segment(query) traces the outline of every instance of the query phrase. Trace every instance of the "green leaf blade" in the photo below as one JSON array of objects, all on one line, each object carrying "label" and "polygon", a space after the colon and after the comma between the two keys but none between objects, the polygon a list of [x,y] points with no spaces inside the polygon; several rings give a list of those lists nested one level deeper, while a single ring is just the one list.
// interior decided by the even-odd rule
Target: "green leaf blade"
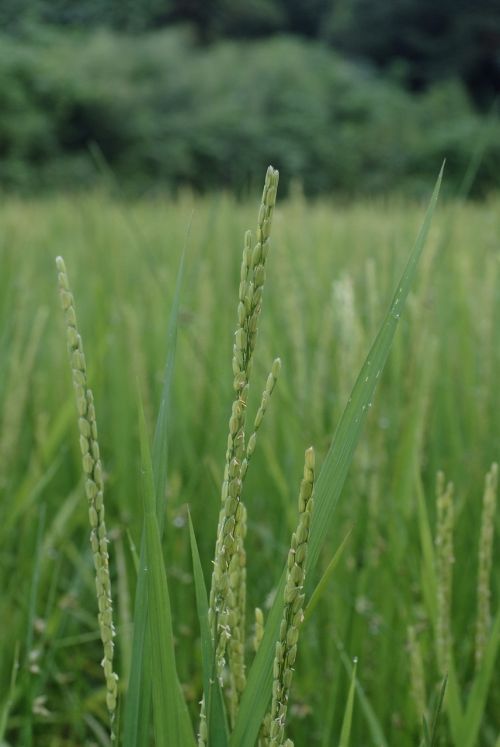
[{"label": "green leaf blade", "polygon": [[327,588],[329,581],[341,558],[353,530],[353,526],[351,526],[345,536],[328,565],[320,580],[316,586],[310,598],[304,613],[304,623],[309,620],[313,612]]},{"label": "green leaf blade", "polygon": [[495,670],[495,665],[500,644],[500,609],[496,614],[481,665],[475,677],[469,696],[462,724],[463,730],[461,737],[461,744],[465,747],[473,747],[477,742],[492,678]]},{"label": "green leaf blade", "polygon": [[342,726],[339,744],[339,747],[349,747],[353,712],[356,681],[357,659],[355,659],[353,664],[349,691]]},{"label": "green leaf blade", "polygon": [[209,743],[211,747],[227,747],[229,741],[228,726],[223,697],[218,680],[215,676],[215,660],[211,635],[208,620],[208,599],[198,548],[190,513],[189,516],[189,526],[197,608],[201,637],[202,651],[203,678],[205,705]]},{"label": "green leaf blade", "polygon": [[181,291],[184,273],[186,246],[184,246],[181,256],[177,276],[173,302],[167,332],[167,355],[164,372],[161,398],[157,418],[152,449],[152,460],[156,497],[158,522],[161,536],[163,536],[165,512],[164,505],[168,468],[168,442],[170,411],[170,402],[177,341],[177,324]]},{"label": "green leaf blade", "polygon": [[332,443],[319,475],[315,489],[315,507],[311,524],[311,534],[307,562],[308,573],[315,568],[327,534],[332,525],[334,512],[365,420],[370,408],[375,389],[388,357],[396,329],[415,275],[416,269],[427,238],[438,197],[443,173],[443,167],[439,175],[422,225],[407,264],[382,325],[359,374],[346,407],[333,437]]},{"label": "green leaf blade", "polygon": [[[134,626],[131,664],[124,719],[123,747],[142,747],[147,741],[149,733],[151,708],[151,645],[149,640],[147,579],[144,569],[146,565],[146,535],[143,527],[140,552],[140,560],[134,607]],[[182,253],[177,275],[175,292],[167,332],[167,354],[164,372],[161,400],[158,413],[152,452],[152,465],[156,498],[157,517],[161,539],[163,534],[164,524],[163,498],[167,479],[168,457],[168,427],[170,415],[170,396],[175,360],[177,325],[186,249],[186,243]]]},{"label": "green leaf blade", "polygon": [[144,569],[146,575],[149,605],[148,614],[151,645],[151,657],[153,720],[157,747],[167,747],[172,744],[195,745],[186,704],[183,698],[177,676],[171,611],[167,580],[156,513],[155,484],[144,415],[141,407],[140,412],[140,440],[143,477],[144,519],[146,546],[146,565]]},{"label": "green leaf blade", "polygon": [[[363,688],[359,679],[355,679],[355,685],[356,693],[364,716],[368,726],[374,747],[389,747],[389,743],[384,733],[381,725]],[[343,665],[346,671],[348,676],[352,678],[354,668],[350,658],[345,651],[344,647],[340,640],[336,639],[335,642]]]}]

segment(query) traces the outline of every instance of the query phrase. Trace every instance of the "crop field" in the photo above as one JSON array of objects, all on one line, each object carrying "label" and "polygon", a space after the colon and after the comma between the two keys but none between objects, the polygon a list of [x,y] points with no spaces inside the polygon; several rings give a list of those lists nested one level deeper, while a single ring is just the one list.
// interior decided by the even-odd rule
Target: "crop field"
[{"label": "crop field", "polygon": [[[210,590],[233,392],[232,358],[245,230],[255,230],[260,197],[253,194],[241,203],[227,194],[130,201],[95,192],[24,199],[5,197],[0,204],[0,743],[10,747],[66,747],[111,745],[97,608],[94,564],[75,403],[55,258],[63,255],[72,291],[97,415],[104,487],[115,636],[114,670],[119,675],[115,744],[176,746],[162,738],[157,701],[165,689],[154,666],[164,650],[153,634],[145,656],[153,690],[151,734],[131,742],[126,685],[134,675],[134,610],[143,528],[150,539],[161,526],[178,679],[197,735],[204,684],[203,651],[189,520],[191,516],[206,587]],[[406,747],[424,745],[499,747],[500,743],[500,520],[495,508],[496,463],[500,457],[500,197],[477,203],[440,200],[375,394],[358,415],[366,420],[336,507],[305,583],[305,608],[286,719],[286,734],[297,746]],[[255,607],[268,619],[297,522],[297,502],[306,449],[313,445],[318,476],[358,374],[381,326],[423,220],[427,205],[396,198],[343,203],[324,198],[309,202],[297,190],[276,204],[248,402],[247,423],[252,424],[275,357],[282,365],[245,478],[247,594],[243,652],[248,676],[254,659]],[[152,443],[162,391],[167,352],[173,355],[172,312],[182,249],[186,248],[176,323],[177,341],[170,396],[166,497],[157,520],[145,494],[145,442]],[[314,599],[314,612],[306,606],[334,555],[335,561]],[[150,637],[157,616],[149,585]],[[159,583],[163,578],[149,556],[149,572]],[[273,743],[261,734],[259,744],[288,745],[283,736]],[[247,733],[247,737],[230,741],[231,746],[252,745]],[[236,717],[228,705],[231,732]]]}]

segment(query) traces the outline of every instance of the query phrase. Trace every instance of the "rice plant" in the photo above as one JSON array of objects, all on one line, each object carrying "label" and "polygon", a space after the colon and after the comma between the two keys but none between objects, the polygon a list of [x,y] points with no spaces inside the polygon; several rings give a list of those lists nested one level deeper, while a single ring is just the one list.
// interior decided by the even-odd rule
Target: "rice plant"
[{"label": "rice plant", "polygon": [[[285,572],[273,609],[282,614],[274,654],[272,690],[265,695],[265,683],[257,691],[253,680],[247,688],[245,655],[246,643],[246,562],[245,542],[247,511],[242,501],[242,489],[261,423],[280,371],[280,358],[274,360],[250,436],[245,432],[249,387],[262,303],[273,216],[278,186],[278,173],[270,166],[266,175],[254,243],[250,231],[245,236],[240,281],[235,338],[232,361],[234,397],[230,418],[214,564],[208,607],[208,639],[204,642],[211,655],[205,663],[208,686],[202,697],[198,746],[260,741],[261,746],[282,747],[293,743],[285,737],[286,718],[300,629],[304,617],[306,564],[312,513],[315,459],[312,447],[306,451],[304,473],[299,495],[299,521],[292,539]],[[187,744],[192,741],[185,705],[180,689],[176,667],[168,584],[162,559],[160,518],[163,507],[161,489],[167,476],[160,459],[166,444],[167,390],[158,421],[158,458],[154,464],[149,451],[146,423],[142,413],[140,423],[142,464],[144,479],[144,528],[139,571],[145,583],[136,592],[146,610],[141,620],[135,619],[134,646],[151,658],[152,688],[129,694],[132,712],[137,712],[137,724],[126,720],[124,744],[135,744],[140,733],[147,739],[151,698],[156,744]],[[104,489],[92,392],[87,387],[86,364],[63,259],[57,258],[62,303],[66,316],[67,332],[79,418],[83,470],[86,482],[99,611],[98,619],[104,648],[103,664],[111,725],[115,716],[118,677],[113,670],[113,620],[103,496]],[[325,464],[345,475],[360,429],[360,425],[387,357],[389,345],[407,295],[418,257],[422,250],[439,190],[439,180],[424,225],[387,317],[350,398],[340,429],[345,420],[345,434],[340,435],[339,465],[335,465],[335,439]],[[251,715],[239,706],[248,691],[261,702],[253,705]],[[256,666],[266,641],[265,631],[257,648]],[[255,678],[264,679],[267,663],[260,664]],[[328,489],[323,500],[323,512],[328,511]],[[142,681],[145,670],[130,673]],[[271,701],[268,715],[259,710]],[[349,407],[357,394],[353,416]],[[164,475],[160,484],[156,478],[161,469]],[[198,574],[197,585],[202,585],[202,575]],[[203,587],[199,593],[202,600],[206,593]],[[136,706],[133,699],[146,701]]]},{"label": "rice plant", "polygon": [[[0,736],[7,745],[120,744],[131,745],[304,745],[419,744],[494,745],[500,727],[494,705],[499,685],[495,667],[499,636],[496,575],[496,466],[488,474],[481,502],[480,473],[498,455],[494,408],[498,362],[494,355],[497,265],[486,234],[473,263],[465,247],[485,224],[486,208],[466,206],[453,214],[460,250],[452,253],[439,223],[416,273],[437,197],[437,189],[402,278],[397,283],[395,237],[410,238],[418,210],[392,205],[392,222],[367,205],[336,212],[333,229],[329,204],[309,205],[300,195],[276,208],[277,171],[268,170],[255,233],[245,233],[241,265],[232,251],[221,261],[222,245],[234,244],[251,211],[228,198],[199,204],[200,213],[176,279],[159,243],[165,224],[152,220],[151,205],[110,206],[111,223],[91,196],[76,208],[63,199],[22,225],[22,235],[40,244],[23,273],[23,284],[40,290],[41,304],[32,314],[33,296],[5,293],[15,323],[4,325],[0,345],[13,353],[1,374],[3,467],[0,488],[14,500],[2,503],[2,552],[6,568],[2,611],[14,617],[1,650]],[[75,244],[65,251],[79,311],[78,329],[64,264],[58,259],[58,278],[65,313],[74,393],[66,398],[61,327],[44,306],[52,287],[44,263],[67,229]],[[167,223],[170,245],[182,244],[193,200],[186,194]],[[4,224],[16,247],[17,204],[2,207]],[[463,329],[474,329],[481,354],[473,367]],[[439,478],[436,500],[431,483],[441,467],[454,478],[454,491]],[[317,248],[333,230],[339,257]],[[378,251],[366,259],[360,248],[367,235]],[[236,327],[231,351],[225,340],[236,307]],[[166,361],[162,361],[166,309],[170,307]],[[481,296],[482,316],[478,322],[470,298]],[[397,291],[381,324],[384,302],[395,285]],[[15,276],[10,258],[0,283]],[[160,405],[154,426],[154,406],[160,386]],[[367,433],[354,453],[366,421]]]}]

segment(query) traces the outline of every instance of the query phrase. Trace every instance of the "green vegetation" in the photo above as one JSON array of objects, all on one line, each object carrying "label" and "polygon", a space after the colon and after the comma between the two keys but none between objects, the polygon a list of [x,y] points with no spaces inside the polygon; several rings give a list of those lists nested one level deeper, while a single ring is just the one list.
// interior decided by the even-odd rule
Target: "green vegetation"
[{"label": "green vegetation", "polygon": [[500,8],[495,0],[441,0],[437,8],[433,0],[380,0],[376,3],[359,0],[255,0],[148,0],[142,3],[112,0],[80,0],[77,5],[71,0],[3,0],[0,9],[0,27],[16,37],[41,25],[65,29],[80,29],[92,33],[95,29],[106,28],[134,35],[171,26],[189,25],[200,43],[209,44],[220,38],[249,39],[285,34],[322,41],[351,57],[373,64],[401,82],[410,90],[420,90],[439,80],[461,80],[474,101],[485,105],[499,93],[500,75],[497,53],[500,24]]},{"label": "green vegetation", "polygon": [[[405,294],[397,294],[338,431],[332,456],[329,447],[357,374],[381,325],[424,213],[422,205],[395,199],[342,206],[326,200],[310,203],[297,191],[275,211],[265,299],[248,403],[249,423],[262,405],[260,380],[273,392],[245,480],[248,609],[262,608],[266,631],[262,637],[262,614],[256,613],[257,667],[249,675],[236,726],[242,744],[251,744],[253,710],[270,707],[260,683],[272,681],[273,625],[279,630],[283,607],[279,581],[297,521],[296,499],[305,446],[315,444],[317,478],[306,566],[306,604],[285,732],[298,745],[409,745],[443,743],[463,747],[498,744],[500,682],[495,666],[500,634],[498,550],[494,539],[496,468],[483,480],[499,453],[497,386],[500,370],[498,199],[478,205],[451,203],[439,207],[403,315],[397,309]],[[54,256],[64,254],[71,275],[98,417],[117,636],[115,664],[124,686],[140,646],[131,625],[135,589],[146,583],[151,639],[163,642],[151,659],[156,734],[169,739],[169,723],[158,704],[158,684],[176,672],[194,724],[211,657],[209,636],[198,615],[209,607],[207,597],[220,505],[220,485],[234,474],[223,472],[233,374],[230,365],[243,230],[254,223],[255,201],[240,203],[226,195],[128,202],[95,193],[3,202],[0,211],[2,230],[0,347],[5,364],[0,368],[1,616],[7,621],[0,646],[0,735],[8,744],[47,745],[107,744],[106,689],[99,662],[102,654],[96,604],[81,455],[54,276]],[[177,352],[168,419],[159,420],[151,454],[148,445],[161,399],[168,316],[177,307],[176,270],[190,224],[183,288],[177,315]],[[168,423],[167,513],[154,510],[163,476],[158,473]],[[348,456],[366,415],[366,425],[335,514],[329,498],[338,494]],[[166,698],[180,733],[184,727],[180,697]],[[327,567],[329,575],[309,615],[307,599]],[[379,378],[392,333],[400,324],[386,368]],[[144,572],[140,533],[144,525],[148,572]],[[220,704],[215,687],[208,712],[217,713]],[[308,453],[304,478],[312,480],[312,456]],[[172,362],[173,336],[170,328],[168,363]],[[240,332],[232,356],[244,348]],[[138,388],[145,416],[138,418]],[[128,714],[118,711],[118,732]],[[175,666],[168,646],[175,642]],[[377,381],[375,399],[367,390]]]},{"label": "green vegetation", "polygon": [[281,37],[257,41],[220,41],[208,47],[199,47],[188,30],[170,29],[134,37],[102,30],[89,35],[74,30],[63,33],[39,28],[22,38],[0,37],[0,126],[1,186],[19,191],[54,190],[62,187],[77,190],[115,174],[123,190],[135,194],[189,186],[200,192],[222,187],[245,195],[260,188],[261,175],[271,160],[282,172],[281,196],[298,184],[309,195],[328,192],[377,194],[400,191],[419,196],[426,194],[444,157],[447,161],[446,189],[454,195],[470,162],[482,153],[482,161],[473,187],[476,196],[497,188],[500,165],[500,129],[497,116],[488,117],[475,111],[459,78],[439,82],[416,97],[365,64],[349,62],[320,42]]}]

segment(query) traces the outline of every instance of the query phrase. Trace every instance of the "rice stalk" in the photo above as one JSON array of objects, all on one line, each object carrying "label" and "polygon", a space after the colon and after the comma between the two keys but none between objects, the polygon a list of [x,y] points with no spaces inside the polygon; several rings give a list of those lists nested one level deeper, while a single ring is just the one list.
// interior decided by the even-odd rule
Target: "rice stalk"
[{"label": "rice stalk", "polygon": [[439,675],[444,678],[447,674],[449,669],[451,648],[452,644],[451,623],[452,582],[454,557],[453,550],[453,540],[454,518],[453,496],[454,490],[453,485],[450,481],[445,487],[445,478],[443,473],[439,472],[437,476],[436,489],[437,521],[436,541],[437,601],[436,646]]},{"label": "rice stalk", "polygon": [[111,739],[115,739],[113,724],[117,705],[118,677],[113,668],[114,642],[115,631],[114,627],[109,567],[108,540],[105,522],[104,491],[103,472],[101,462],[93,394],[87,383],[87,371],[81,336],[78,331],[74,300],[70,288],[63,257],[57,257],[56,262],[60,295],[66,323],[66,335],[77,407],[83,470],[88,506],[89,521],[91,527],[90,540],[95,570],[95,578],[98,607],[98,623],[104,654],[101,664],[103,668],[106,687],[106,702],[111,725]]},{"label": "rice stalk", "polygon": [[[236,538],[236,550],[230,563],[229,576],[230,593],[236,601],[233,610],[233,629],[227,648],[230,683],[230,713],[232,724],[235,720],[238,704],[246,684],[244,655],[245,643],[246,582],[246,555],[244,544],[246,533],[246,508],[241,501],[242,511],[240,525],[240,530]],[[278,357],[272,365],[255,419],[253,432],[248,440],[244,457],[241,463],[240,472],[240,478],[242,486],[247,472],[248,466],[255,449],[257,436],[270,399],[278,379],[282,363]]]},{"label": "rice stalk", "polygon": [[280,630],[279,639],[276,644],[273,672],[272,704],[265,728],[269,723],[269,747],[282,747],[286,744],[284,734],[288,703],[296,656],[300,627],[304,617],[303,611],[305,595],[304,590],[305,572],[310,523],[313,506],[313,496],[315,459],[313,449],[309,448],[305,453],[304,471],[299,493],[299,519],[297,529],[292,538],[287,563],[287,574],[284,592],[284,606]]},{"label": "rice stalk", "polygon": [[229,581],[230,599],[234,600],[234,605],[231,612],[231,632],[227,648],[227,654],[229,670],[229,712],[231,725],[234,726],[239,702],[246,685],[245,666],[245,625],[246,603],[246,553],[244,544],[247,530],[247,512],[244,504],[240,503],[241,514],[239,522],[239,530],[236,535],[236,548],[229,565]]},{"label": "rice stalk", "polygon": [[[232,362],[234,397],[230,418],[215,553],[209,601],[209,623],[214,641],[215,657],[215,673],[222,686],[227,653],[230,680],[229,711],[231,726],[235,723],[239,701],[246,684],[244,654],[246,598],[246,555],[244,545],[246,530],[246,509],[241,499],[242,485],[256,442],[256,434],[279,371],[279,364],[273,364],[273,383],[263,408],[262,403],[247,447],[245,435],[246,415],[250,377],[262,303],[266,261],[270,246],[269,241],[279,176],[278,172],[270,166],[267,171],[258,218],[256,244],[252,247],[251,231],[246,232],[241,266],[235,337]],[[199,747],[206,745],[208,737],[205,696],[201,702],[198,742]]]},{"label": "rice stalk", "polygon": [[278,182],[278,172],[269,166],[266,176],[259,215],[256,236],[257,241],[253,249],[251,233],[246,233],[240,276],[239,298],[232,366],[233,368],[235,397],[231,410],[220,511],[209,605],[209,622],[213,632],[216,654],[216,672],[221,681],[225,664],[227,644],[244,626],[244,610],[238,607],[242,600],[241,590],[235,594],[236,585],[231,583],[231,574],[236,572],[243,558],[241,549],[244,542],[244,528],[245,510],[241,500],[241,467],[246,455],[245,440],[245,430],[249,383],[261,309],[265,276],[265,265],[269,250],[269,240]]},{"label": "rice stalk", "polygon": [[478,563],[477,610],[475,645],[475,659],[476,671],[480,668],[485,652],[491,626],[491,576],[493,553],[493,547],[498,479],[498,466],[495,462],[485,477],[485,483],[479,544]]},{"label": "rice stalk", "polygon": [[414,625],[409,625],[407,632],[408,645],[410,664],[410,680],[413,702],[418,721],[421,722],[422,718],[427,718],[427,701],[424,670],[421,648],[418,640],[416,631]]}]

